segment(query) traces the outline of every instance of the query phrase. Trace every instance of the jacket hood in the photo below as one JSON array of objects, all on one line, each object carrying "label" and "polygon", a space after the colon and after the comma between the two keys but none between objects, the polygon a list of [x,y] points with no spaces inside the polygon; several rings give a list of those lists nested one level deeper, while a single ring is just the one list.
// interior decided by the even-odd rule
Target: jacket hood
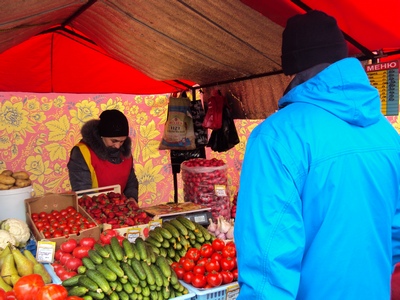
[{"label": "jacket hood", "polygon": [[380,99],[378,90],[371,85],[367,75],[360,62],[354,58],[346,58],[330,65],[311,78],[288,91],[279,101],[279,107],[284,107],[293,103],[308,103],[319,107],[328,111],[343,120],[353,125],[364,127],[368,126],[377,122],[381,116],[380,109]]},{"label": "jacket hood", "polygon": [[[90,120],[83,125],[81,129],[82,141],[88,145],[97,155],[100,159],[106,160],[110,157],[108,153],[107,148],[102,140],[100,135],[98,126],[100,121],[98,120]],[[130,157],[131,153],[131,145],[132,141],[129,135],[120,148],[120,153],[125,157]]]}]

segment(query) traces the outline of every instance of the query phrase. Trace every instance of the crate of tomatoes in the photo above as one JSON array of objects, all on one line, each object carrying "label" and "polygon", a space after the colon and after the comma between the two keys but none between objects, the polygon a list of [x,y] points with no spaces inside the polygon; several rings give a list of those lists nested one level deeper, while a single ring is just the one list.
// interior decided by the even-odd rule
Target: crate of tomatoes
[{"label": "crate of tomatoes", "polygon": [[236,248],[233,241],[226,242],[216,237],[211,244],[207,243],[203,244],[200,249],[194,248],[189,248],[184,256],[178,262],[174,262],[170,265],[175,271],[182,284],[190,291],[196,294],[196,300],[210,299],[214,300],[231,299],[236,299],[239,293],[239,286],[237,281],[238,275],[236,256]]},{"label": "crate of tomatoes", "polygon": [[149,221],[153,219],[143,210],[139,208],[136,202],[129,199],[122,193],[119,185],[114,185],[88,190],[80,191],[76,192],[78,197],[78,205],[84,209],[98,224],[101,224],[102,230],[111,229],[115,229],[124,237],[129,230],[136,230],[144,238],[146,238],[149,230]]},{"label": "crate of tomatoes", "polygon": [[68,193],[64,194],[49,194],[39,197],[30,198],[25,200],[26,214],[27,223],[30,228],[32,233],[37,241],[44,239],[56,242],[57,249],[64,241],[70,238],[74,238],[78,241],[83,238],[87,237],[91,237],[98,240],[100,236],[100,227],[88,213],[78,206],[77,201],[77,197],[75,193]]}]

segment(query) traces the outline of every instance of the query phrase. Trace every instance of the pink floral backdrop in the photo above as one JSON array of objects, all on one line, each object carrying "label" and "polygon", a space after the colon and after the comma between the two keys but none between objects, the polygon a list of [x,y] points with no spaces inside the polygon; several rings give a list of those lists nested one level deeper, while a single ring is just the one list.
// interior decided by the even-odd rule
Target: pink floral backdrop
[{"label": "pink floral backdrop", "polygon": [[[139,202],[143,207],[174,201],[173,177],[169,150],[158,150],[162,136],[167,113],[169,94],[162,95],[78,94],[43,94],[9,93],[0,93],[0,170],[9,169],[14,171],[25,170],[30,173],[35,194],[40,195],[47,193],[59,193],[71,190],[68,175],[67,165],[70,149],[81,139],[80,130],[81,126],[88,120],[98,117],[102,111],[113,108],[121,110],[127,116],[130,126],[130,136],[133,142],[133,154],[135,165],[135,169],[139,182]],[[206,158],[216,158],[224,160],[228,166],[229,195],[233,196],[238,190],[239,178],[247,137],[260,120],[234,120],[241,141],[232,149],[223,153],[212,152],[210,148],[206,148]],[[183,202],[182,176],[178,174],[178,201]]]},{"label": "pink floral backdrop", "polygon": [[[102,111],[113,108],[119,109],[127,116],[130,126],[130,133],[133,143],[133,154],[136,172],[139,182],[139,195],[140,203],[143,207],[174,201],[173,177],[169,150],[158,150],[162,136],[167,113],[169,95],[129,95],[109,94],[105,95],[89,94],[46,94],[2,93],[0,99],[0,170],[9,169],[14,171],[25,170],[30,173],[36,195],[41,195],[47,193],[59,193],[71,190],[66,166],[69,158],[69,151],[80,139],[80,128],[86,121],[99,116]],[[237,192],[239,184],[239,177],[247,139],[250,133],[262,120],[235,120],[236,127],[240,138],[240,143],[230,150],[222,153],[213,152],[210,148],[206,148],[207,158],[216,158],[224,160],[228,166],[228,175],[229,189],[231,197]],[[183,202],[182,176],[178,174],[178,201]],[[399,117],[387,117],[399,133],[400,131]]]}]

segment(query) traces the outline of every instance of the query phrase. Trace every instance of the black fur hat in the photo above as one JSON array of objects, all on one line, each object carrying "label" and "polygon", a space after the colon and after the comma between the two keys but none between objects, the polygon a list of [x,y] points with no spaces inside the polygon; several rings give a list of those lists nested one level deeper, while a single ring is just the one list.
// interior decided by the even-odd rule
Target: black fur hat
[{"label": "black fur hat", "polygon": [[112,109],[114,110],[107,110],[102,112],[100,116],[99,129],[99,133],[101,137],[120,137],[129,135],[129,125],[127,119],[123,113],[118,110]]}]

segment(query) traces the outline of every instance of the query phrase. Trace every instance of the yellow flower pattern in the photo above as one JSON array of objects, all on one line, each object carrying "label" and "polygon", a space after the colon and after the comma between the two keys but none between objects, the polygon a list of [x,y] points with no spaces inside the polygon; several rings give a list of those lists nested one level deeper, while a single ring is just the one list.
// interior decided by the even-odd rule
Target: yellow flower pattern
[{"label": "yellow flower pattern", "polygon": [[[162,137],[167,116],[168,103],[169,95],[120,95],[114,94],[100,95],[94,94],[68,95],[49,94],[1,93],[0,99],[0,172],[5,169],[18,170],[27,170],[31,175],[35,195],[41,195],[47,193],[61,193],[71,190],[67,167],[70,149],[81,139],[80,130],[82,126],[86,121],[99,118],[100,113],[107,109],[118,109],[126,115],[129,121],[135,171],[139,181],[139,203],[144,207],[174,201],[174,188],[170,154],[169,150],[159,150],[159,145]],[[206,148],[206,157],[222,159],[228,164],[229,195],[233,196],[238,190],[240,172],[248,136],[262,120],[235,120],[236,127],[241,141],[232,149],[223,153],[212,152],[210,148]],[[183,185],[180,174],[178,174],[178,200],[183,202]],[[387,117],[399,133],[400,131],[400,119],[396,117]]]}]

